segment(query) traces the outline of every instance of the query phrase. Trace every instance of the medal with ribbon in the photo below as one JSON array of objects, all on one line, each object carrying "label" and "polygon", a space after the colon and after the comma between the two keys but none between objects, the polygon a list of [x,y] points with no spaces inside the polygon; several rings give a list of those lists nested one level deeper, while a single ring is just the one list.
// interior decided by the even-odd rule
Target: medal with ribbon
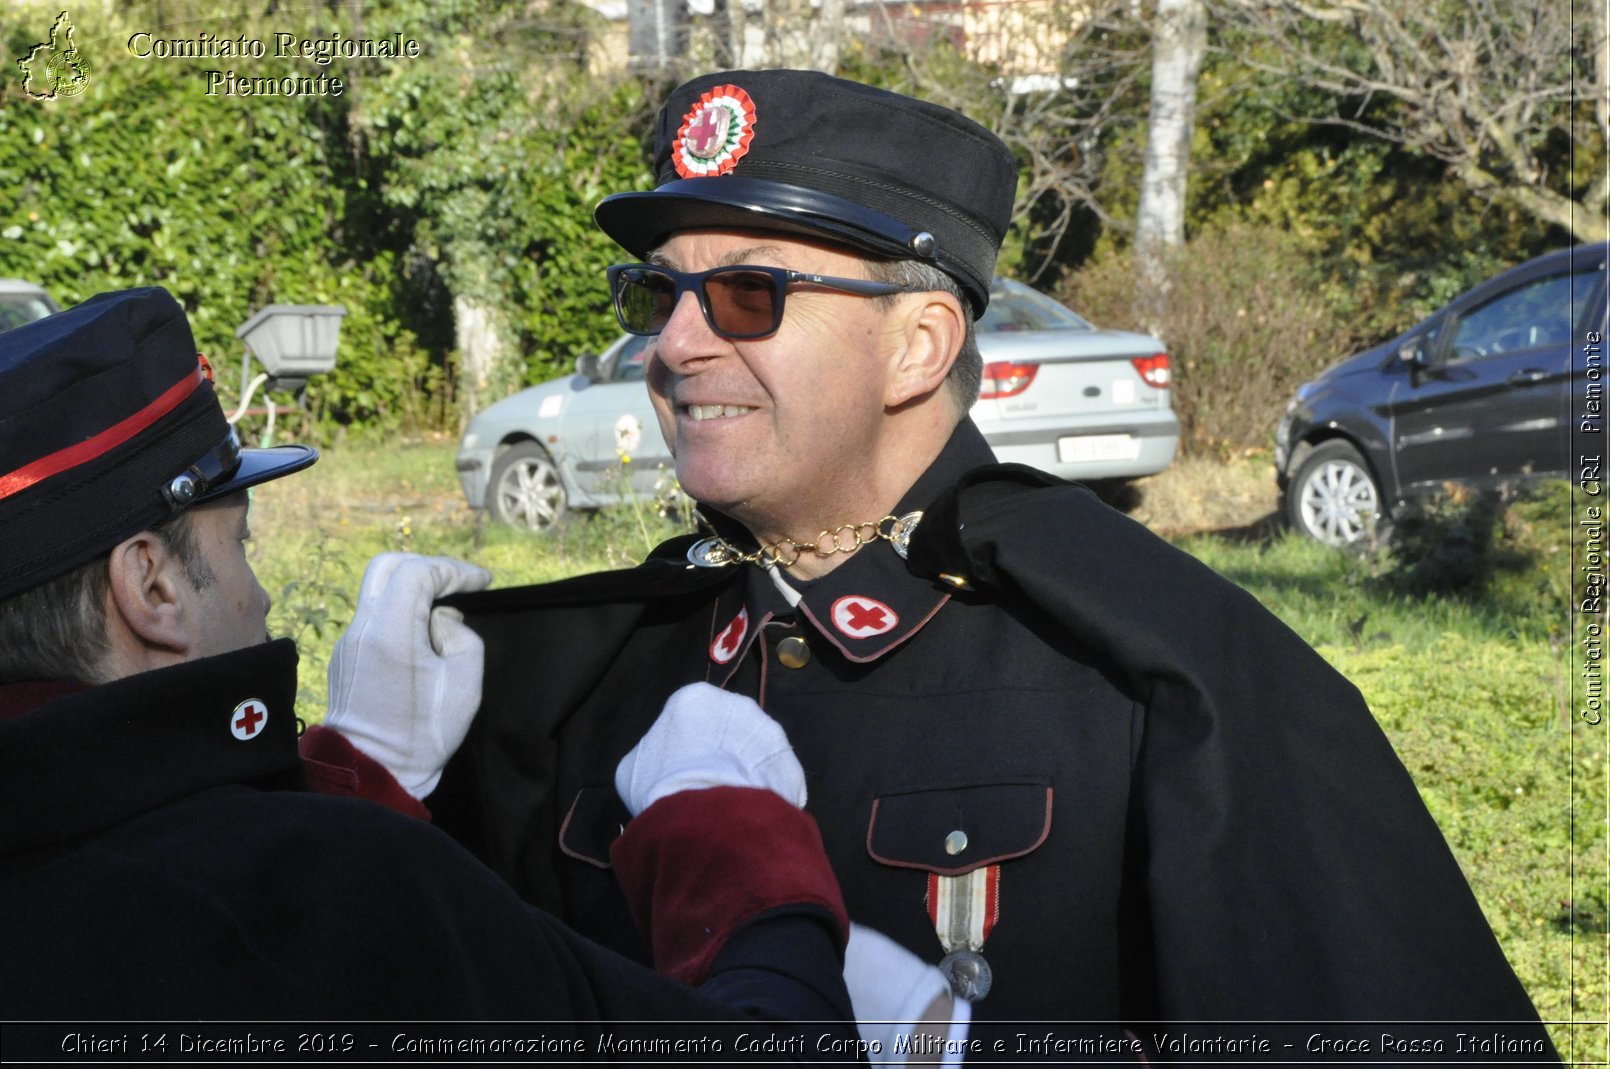
[{"label": "medal with ribbon", "polygon": [[990,992],[993,972],[981,952],[998,918],[999,904],[1000,865],[987,865],[958,876],[942,876],[930,873],[927,882],[927,911],[946,954],[938,965],[955,995],[971,1003],[980,1001]]}]

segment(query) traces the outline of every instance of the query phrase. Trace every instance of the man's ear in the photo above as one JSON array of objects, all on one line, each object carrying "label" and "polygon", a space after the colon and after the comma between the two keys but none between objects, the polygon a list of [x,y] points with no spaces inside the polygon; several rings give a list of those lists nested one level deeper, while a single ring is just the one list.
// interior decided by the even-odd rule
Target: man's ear
[{"label": "man's ear", "polygon": [[939,389],[953,365],[966,334],[966,313],[953,295],[940,291],[912,295],[900,305],[905,317],[899,322],[903,333],[904,346],[891,372],[884,400],[885,406],[892,408],[923,397]]},{"label": "man's ear", "polygon": [[164,661],[171,655],[181,660],[188,654],[196,638],[191,632],[188,602],[182,596],[184,578],[180,561],[157,534],[147,529],[115,546],[109,557],[108,632],[115,648],[127,644],[135,647],[124,652],[137,654],[140,650],[155,660]]}]

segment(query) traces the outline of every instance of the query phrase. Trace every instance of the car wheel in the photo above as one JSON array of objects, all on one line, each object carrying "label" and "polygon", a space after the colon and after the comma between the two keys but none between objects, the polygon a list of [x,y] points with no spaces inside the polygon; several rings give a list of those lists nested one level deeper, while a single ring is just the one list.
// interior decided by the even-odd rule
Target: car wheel
[{"label": "car wheel", "polygon": [[1379,489],[1361,454],[1349,443],[1329,440],[1317,446],[1303,459],[1287,489],[1287,513],[1292,526],[1320,542],[1335,546],[1346,546],[1359,542],[1378,530],[1385,518]]},{"label": "car wheel", "polygon": [[567,496],[558,472],[548,455],[539,444],[524,442],[511,446],[499,456],[492,467],[486,500],[490,513],[499,521],[533,533],[547,532],[565,516]]}]

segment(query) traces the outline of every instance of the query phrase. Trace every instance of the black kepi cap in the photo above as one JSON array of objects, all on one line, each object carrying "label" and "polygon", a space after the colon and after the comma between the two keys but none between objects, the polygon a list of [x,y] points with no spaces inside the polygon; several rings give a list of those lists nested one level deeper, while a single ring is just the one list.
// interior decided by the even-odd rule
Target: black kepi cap
[{"label": "black kepi cap", "polygon": [[88,562],[126,538],[186,508],[304,468],[316,461],[318,452],[304,445],[244,450],[220,407],[206,363],[199,357],[184,310],[166,290],[154,287],[100,294],[68,310],[0,334],[0,544],[0,599],[25,590]]},{"label": "black kepi cap", "polygon": [[673,90],[658,116],[655,141],[656,189],[609,196],[595,209],[596,222],[613,239],[641,259],[675,231],[701,227],[777,230],[839,243],[883,258],[927,260],[957,280],[979,316],[987,305],[996,259],[1011,217],[1017,166],[1006,146],[984,127],[948,108],[811,70],[726,71],[697,78]]}]

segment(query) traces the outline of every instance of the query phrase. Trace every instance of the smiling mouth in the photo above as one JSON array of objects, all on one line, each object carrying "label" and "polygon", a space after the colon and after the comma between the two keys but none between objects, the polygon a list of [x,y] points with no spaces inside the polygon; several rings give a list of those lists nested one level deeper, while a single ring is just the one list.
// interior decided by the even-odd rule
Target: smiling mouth
[{"label": "smiling mouth", "polygon": [[693,421],[706,421],[742,415],[755,410],[752,406],[707,404],[699,405],[685,405],[684,410]]}]

